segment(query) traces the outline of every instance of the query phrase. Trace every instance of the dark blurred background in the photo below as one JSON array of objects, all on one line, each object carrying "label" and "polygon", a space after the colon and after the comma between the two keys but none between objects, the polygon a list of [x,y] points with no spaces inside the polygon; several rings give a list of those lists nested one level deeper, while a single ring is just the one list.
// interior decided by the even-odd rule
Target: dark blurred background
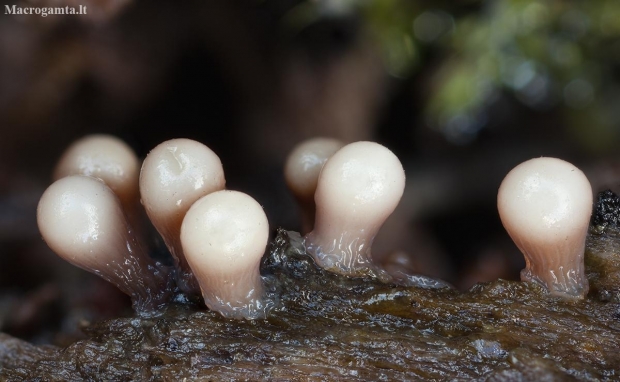
[{"label": "dark blurred background", "polygon": [[538,156],[556,156],[572,162],[587,172],[595,192],[620,184],[620,3],[616,0],[564,1],[500,0],[495,1],[365,0],[222,0],[218,1],[98,0],[35,0],[5,3],[24,6],[88,5],[88,16],[13,16],[0,14],[0,330],[39,343],[64,344],[80,336],[79,328],[88,322],[129,312],[128,299],[103,281],[63,262],[48,249],[37,232],[35,212],[38,199],[50,181],[52,169],[62,152],[73,140],[90,133],[109,133],[126,140],[141,157],[165,139],[185,137],[202,141],[219,155],[224,165],[228,188],[248,192],[264,206],[272,227],[300,230],[299,211],[283,180],[282,168],[288,152],[300,141],[317,136],[335,137],[344,141],[375,140],[394,150],[405,166],[408,182],[401,204],[378,237],[372,252],[377,261],[398,261],[408,271],[445,279],[461,289],[498,278],[517,279],[524,260],[503,229],[494,206],[497,189],[504,175],[519,162]]}]

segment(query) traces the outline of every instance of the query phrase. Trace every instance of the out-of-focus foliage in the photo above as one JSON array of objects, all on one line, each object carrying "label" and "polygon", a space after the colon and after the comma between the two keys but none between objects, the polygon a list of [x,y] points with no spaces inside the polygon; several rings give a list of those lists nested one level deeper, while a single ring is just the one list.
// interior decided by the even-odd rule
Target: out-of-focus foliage
[{"label": "out-of-focus foliage", "polygon": [[437,127],[442,128],[448,137],[458,141],[471,139],[484,120],[485,109],[497,92],[504,89],[512,92],[519,101],[532,108],[562,107],[567,116],[566,121],[585,144],[597,148],[616,140],[618,132],[613,129],[620,121],[620,114],[615,113],[614,104],[618,104],[618,81],[614,77],[614,70],[620,62],[620,2],[604,0],[584,2],[572,1],[528,1],[504,0],[487,3],[482,12],[459,19],[449,41],[444,41],[451,54],[439,70],[432,87],[433,91],[427,110]]},{"label": "out-of-focus foliage", "polygon": [[393,0],[367,1],[363,3],[363,14],[372,27],[382,47],[386,68],[391,75],[401,77],[409,75],[419,62],[419,50],[413,34],[412,16],[421,14],[424,10],[418,3],[409,1]]},{"label": "out-of-focus foliage", "polygon": [[566,125],[586,149],[605,150],[620,140],[620,52],[620,1],[614,0],[498,0],[453,2],[396,0],[334,1],[309,1],[322,9],[346,9],[361,14],[382,48],[387,72],[396,77],[409,77],[419,70],[432,73],[426,107],[427,120],[430,126],[441,130],[450,141],[462,144],[472,141],[486,124],[489,108],[500,94],[510,94],[527,107],[539,110],[557,109],[563,113]]}]

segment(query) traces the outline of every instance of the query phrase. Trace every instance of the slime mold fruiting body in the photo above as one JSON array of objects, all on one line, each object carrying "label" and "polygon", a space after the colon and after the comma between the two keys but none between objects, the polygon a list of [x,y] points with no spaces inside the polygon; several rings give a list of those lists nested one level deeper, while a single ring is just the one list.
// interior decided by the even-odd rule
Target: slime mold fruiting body
[{"label": "slime mold fruiting body", "polygon": [[224,189],[225,185],[224,173],[220,159],[213,151],[201,143],[187,139],[174,139],[162,143],[153,149],[148,155],[144,161],[140,175],[140,192],[142,202],[151,221],[164,240],[175,261],[177,269],[176,277],[179,288],[183,291],[190,294],[199,293],[200,288],[185,258],[180,240],[180,233],[182,221],[192,204],[202,197],[212,192]]},{"label": "slime mold fruiting body", "polygon": [[338,140],[329,138],[314,138],[305,141],[299,144],[292,150],[287,159],[285,165],[284,172],[287,185],[295,197],[301,210],[302,224],[302,235],[311,231],[314,225],[315,211],[314,195],[316,190],[320,172],[323,166],[328,159],[343,146],[342,142]]},{"label": "slime mold fruiting body", "polygon": [[201,198],[188,211],[181,228],[181,239],[187,260],[200,285],[206,305],[212,310],[217,311],[227,317],[252,319],[264,316],[268,307],[264,299],[264,290],[259,268],[269,237],[269,225],[262,207],[251,197],[243,193],[235,191],[218,191]]},{"label": "slime mold fruiting body", "polygon": [[117,197],[111,189],[98,179],[84,176],[67,176],[53,183],[44,193],[39,202],[37,213],[38,226],[44,240],[53,251],[68,262],[97,275],[114,284],[122,291],[131,297],[134,309],[140,313],[148,314],[160,308],[167,299],[169,287],[167,283],[167,276],[159,265],[148,257],[142,244],[129,226]]},{"label": "slime mold fruiting body", "polygon": [[404,191],[405,177],[403,168],[397,157],[385,147],[373,142],[357,142],[345,146],[333,155],[325,164],[320,174],[315,194],[316,216],[314,229],[305,238],[306,248],[319,265],[334,272],[351,276],[363,275],[373,267],[371,260],[371,251],[372,241],[384,222],[396,207]]},{"label": "slime mold fruiting body", "polygon": [[53,175],[54,181],[70,175],[85,175],[100,179],[116,193],[127,213],[134,212],[138,199],[138,184],[139,162],[135,153],[125,142],[113,136],[96,134],[84,137],[76,141],[67,148],[59,160]]},{"label": "slime mold fruiting body", "polygon": [[497,199],[499,215],[506,230],[525,257],[526,267],[521,273],[521,280],[538,282],[543,285],[554,295],[572,298],[583,298],[588,292],[588,282],[584,273],[584,249],[593,202],[592,189],[586,176],[574,165],[559,159],[542,157],[523,162],[508,173],[500,186]]}]

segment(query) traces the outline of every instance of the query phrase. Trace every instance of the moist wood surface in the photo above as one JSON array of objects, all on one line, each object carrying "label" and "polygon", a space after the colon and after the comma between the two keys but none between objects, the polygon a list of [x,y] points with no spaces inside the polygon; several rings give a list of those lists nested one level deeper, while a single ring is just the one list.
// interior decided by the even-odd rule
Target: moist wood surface
[{"label": "moist wood surface", "polygon": [[[500,381],[529,380],[618,380],[620,372],[620,305],[604,292],[608,285],[598,283],[597,272],[590,270],[594,292],[584,301],[567,301],[549,296],[536,284],[500,280],[478,285],[464,293],[423,278],[416,281],[420,286],[398,286],[369,279],[351,279],[323,272],[304,251],[297,235],[280,231],[271,251],[264,259],[262,268],[273,294],[280,296],[277,306],[264,321],[233,321],[195,305],[171,305],[161,317],[146,319],[128,317],[98,323],[84,329],[89,337],[64,348],[49,346],[37,347],[6,335],[0,335],[0,380],[28,380],[72,381],[91,380],[254,380],[381,380],[458,379]],[[613,227],[608,227],[603,234],[590,236],[587,255],[590,260],[613,257],[617,236]]]}]

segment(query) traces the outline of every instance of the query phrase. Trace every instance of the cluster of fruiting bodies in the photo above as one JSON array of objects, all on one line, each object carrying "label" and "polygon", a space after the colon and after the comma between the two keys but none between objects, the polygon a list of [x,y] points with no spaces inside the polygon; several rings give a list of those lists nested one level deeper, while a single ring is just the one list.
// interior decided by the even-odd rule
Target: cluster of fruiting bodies
[{"label": "cluster of fruiting bodies", "polygon": [[[175,139],[161,143],[148,154],[140,169],[138,157],[125,143],[111,136],[95,135],[80,139],[68,148],[59,161],[54,174],[55,181],[40,198],[37,215],[40,232],[51,249],[64,259],[113,283],[131,298],[136,312],[145,315],[155,314],[176,295],[202,295],[207,307],[227,317],[251,319],[264,317],[277,302],[267,292],[259,268],[269,237],[269,224],[261,205],[245,193],[225,189],[224,171],[219,157],[205,145],[189,139]],[[403,279],[374,265],[371,254],[372,241],[384,222],[397,206],[405,187],[405,173],[399,159],[388,149],[374,142],[357,142],[345,145],[337,140],[317,138],[301,143],[290,153],[285,166],[285,177],[302,210],[305,249],[320,267],[347,277],[374,275],[385,281],[397,283]],[[522,280],[538,282],[555,295],[582,299],[589,290],[583,264],[585,239],[592,207],[592,188],[581,171],[569,163],[553,158],[536,158],[520,164],[507,175],[498,192],[498,207],[502,223],[526,258],[526,266],[521,275]],[[174,261],[173,267],[166,266],[149,256],[141,222],[140,203],[164,241]]]}]

